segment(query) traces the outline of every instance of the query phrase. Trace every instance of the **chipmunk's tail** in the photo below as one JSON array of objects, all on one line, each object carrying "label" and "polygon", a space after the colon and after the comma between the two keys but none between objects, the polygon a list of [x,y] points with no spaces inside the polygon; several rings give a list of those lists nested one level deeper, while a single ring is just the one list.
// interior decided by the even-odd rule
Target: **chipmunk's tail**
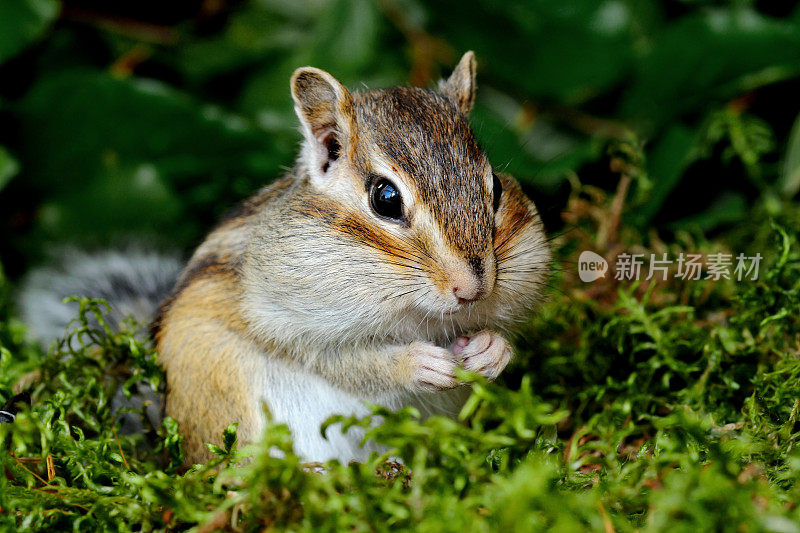
[{"label": "chipmunk's tail", "polygon": [[63,299],[70,296],[83,296],[106,299],[111,309],[111,313],[104,318],[112,328],[118,329],[126,317],[132,317],[137,323],[148,325],[152,320],[161,301],[170,293],[181,270],[182,263],[177,255],[168,255],[132,246],[125,249],[90,253],[73,249],[64,249],[55,254],[54,261],[48,266],[34,269],[23,282],[19,298],[19,306],[23,321],[28,325],[30,336],[45,347],[55,340],[64,336],[68,323],[77,316],[77,302],[63,303]]}]

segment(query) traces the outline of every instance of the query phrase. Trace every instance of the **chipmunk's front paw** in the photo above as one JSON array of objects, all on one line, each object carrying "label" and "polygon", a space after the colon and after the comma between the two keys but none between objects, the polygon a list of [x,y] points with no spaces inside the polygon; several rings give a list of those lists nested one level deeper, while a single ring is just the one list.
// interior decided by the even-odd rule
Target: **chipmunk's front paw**
[{"label": "chipmunk's front paw", "polygon": [[415,342],[410,345],[411,377],[413,384],[413,388],[430,392],[453,388],[460,383],[455,376],[455,369],[458,363],[456,358],[451,350],[439,347],[432,343],[426,342]]},{"label": "chipmunk's front paw", "polygon": [[508,342],[500,334],[485,330],[470,337],[462,337],[457,340],[453,348],[453,352],[463,365],[465,369],[479,374],[493,381],[503,370],[509,362],[513,352]]}]

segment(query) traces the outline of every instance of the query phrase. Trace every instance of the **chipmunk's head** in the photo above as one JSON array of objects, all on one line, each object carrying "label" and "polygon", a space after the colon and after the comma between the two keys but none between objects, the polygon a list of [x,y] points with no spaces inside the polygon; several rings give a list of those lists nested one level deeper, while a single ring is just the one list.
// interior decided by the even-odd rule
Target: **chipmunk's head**
[{"label": "chipmunk's head", "polygon": [[304,201],[308,214],[367,255],[361,264],[364,292],[372,291],[375,305],[391,305],[418,323],[429,318],[451,322],[492,322],[492,318],[517,314],[536,300],[547,269],[548,255],[536,209],[513,180],[495,172],[469,127],[468,116],[475,98],[475,60],[472,52],[466,53],[448,79],[441,82],[438,90],[404,87],[368,91],[361,94],[351,93],[329,73],[313,68],[298,68],[291,81],[292,92],[305,137],[301,161],[308,175],[310,191]]}]

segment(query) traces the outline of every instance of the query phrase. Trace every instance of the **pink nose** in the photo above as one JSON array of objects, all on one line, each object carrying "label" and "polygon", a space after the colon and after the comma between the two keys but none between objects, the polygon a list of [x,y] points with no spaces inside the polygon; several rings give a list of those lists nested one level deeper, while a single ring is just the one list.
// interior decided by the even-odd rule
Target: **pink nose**
[{"label": "pink nose", "polygon": [[453,292],[460,304],[464,304],[476,301],[480,298],[480,293],[479,284],[475,283],[476,284],[470,284],[455,286],[453,288]]}]

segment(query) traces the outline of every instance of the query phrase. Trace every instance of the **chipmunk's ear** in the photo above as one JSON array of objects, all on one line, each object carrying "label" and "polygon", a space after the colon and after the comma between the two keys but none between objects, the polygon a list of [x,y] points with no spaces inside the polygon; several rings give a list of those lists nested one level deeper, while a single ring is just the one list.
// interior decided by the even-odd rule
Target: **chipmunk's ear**
[{"label": "chipmunk's ear", "polygon": [[449,78],[440,82],[440,91],[456,104],[463,115],[468,115],[473,106],[475,97],[476,77],[476,62],[474,52],[468,51],[463,56]]},{"label": "chipmunk's ear", "polygon": [[353,99],[348,90],[328,72],[312,67],[304,67],[296,70],[291,79],[291,91],[295,104],[295,110],[300,120],[310,153],[308,155],[314,159],[314,171],[322,175],[326,173],[331,163],[338,159],[342,147],[354,133],[355,123],[353,119]]}]

